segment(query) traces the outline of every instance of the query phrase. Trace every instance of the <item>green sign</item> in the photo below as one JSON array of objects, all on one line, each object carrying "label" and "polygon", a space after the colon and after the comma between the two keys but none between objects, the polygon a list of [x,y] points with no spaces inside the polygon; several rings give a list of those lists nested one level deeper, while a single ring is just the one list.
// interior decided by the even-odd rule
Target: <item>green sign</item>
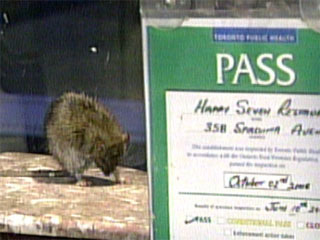
[{"label": "green sign", "polygon": [[220,239],[302,239],[317,240],[320,233],[320,188],[317,184],[320,160],[320,66],[320,34],[309,29],[298,19],[281,20],[247,19],[190,19],[177,28],[165,29],[152,26],[148,20],[144,19],[145,78],[148,126],[149,169],[151,188],[153,220],[153,235],[155,239]]}]

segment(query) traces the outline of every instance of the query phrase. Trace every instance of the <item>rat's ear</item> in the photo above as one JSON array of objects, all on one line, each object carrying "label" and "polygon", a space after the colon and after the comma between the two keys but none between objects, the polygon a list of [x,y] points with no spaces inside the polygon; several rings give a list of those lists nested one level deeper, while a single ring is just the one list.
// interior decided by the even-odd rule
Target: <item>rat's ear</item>
[{"label": "rat's ear", "polygon": [[122,134],[121,138],[122,136],[122,141],[125,143],[129,144],[130,140],[130,135],[127,133],[123,134]]}]

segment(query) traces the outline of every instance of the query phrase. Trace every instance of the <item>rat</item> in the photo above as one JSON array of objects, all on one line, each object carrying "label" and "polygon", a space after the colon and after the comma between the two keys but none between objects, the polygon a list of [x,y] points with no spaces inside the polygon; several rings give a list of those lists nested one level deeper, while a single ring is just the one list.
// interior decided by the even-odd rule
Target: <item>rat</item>
[{"label": "rat", "polygon": [[94,164],[106,175],[114,174],[117,182],[120,182],[118,173],[115,171],[117,166],[123,158],[127,150],[129,143],[129,134],[124,131],[112,113],[103,105],[95,99],[83,93],[67,92],[52,102],[52,103],[46,116],[45,127],[49,151],[62,167],[65,170],[72,176],[76,178],[77,182],[81,182],[83,173],[88,167]]}]

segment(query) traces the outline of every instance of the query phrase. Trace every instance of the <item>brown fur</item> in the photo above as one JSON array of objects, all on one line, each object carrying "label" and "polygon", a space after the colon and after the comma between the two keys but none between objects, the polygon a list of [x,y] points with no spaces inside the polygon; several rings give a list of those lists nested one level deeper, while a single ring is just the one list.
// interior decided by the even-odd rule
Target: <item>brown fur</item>
[{"label": "brown fur", "polygon": [[117,165],[125,153],[129,142],[129,135],[123,132],[121,127],[115,118],[108,109],[94,99],[83,94],[69,92],[64,94],[52,103],[49,113],[47,114],[46,127],[46,131],[48,142],[49,151],[58,161],[64,169],[79,180],[83,172],[94,162],[107,176],[114,171]]}]

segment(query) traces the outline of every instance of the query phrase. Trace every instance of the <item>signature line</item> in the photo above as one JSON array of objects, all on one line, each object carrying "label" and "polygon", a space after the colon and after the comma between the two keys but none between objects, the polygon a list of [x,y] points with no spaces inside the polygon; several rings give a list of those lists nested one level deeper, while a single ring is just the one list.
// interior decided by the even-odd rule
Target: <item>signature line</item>
[{"label": "signature line", "polygon": [[197,195],[208,196],[212,196],[231,197],[235,197],[254,198],[262,198],[277,199],[296,200],[300,200],[315,201],[319,201],[320,203],[320,199],[318,198],[303,198],[291,197],[273,196],[253,195],[235,194],[227,194],[211,193],[193,192],[179,192],[179,195]]}]

